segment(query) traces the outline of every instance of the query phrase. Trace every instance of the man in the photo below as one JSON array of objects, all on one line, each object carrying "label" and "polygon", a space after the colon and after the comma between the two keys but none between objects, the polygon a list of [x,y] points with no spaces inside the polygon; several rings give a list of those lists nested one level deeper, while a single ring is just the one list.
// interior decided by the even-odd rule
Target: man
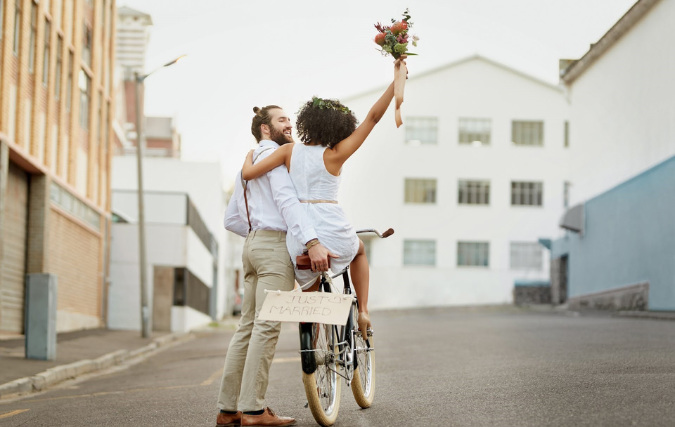
[{"label": "man", "polygon": [[[248,183],[242,182],[240,172],[225,217],[225,228],[246,238],[242,258],[244,270],[245,287],[240,324],[228,348],[218,401],[217,426],[287,426],[295,424],[294,418],[278,416],[263,404],[268,382],[268,376],[280,330],[280,322],[258,321],[258,313],[266,296],[265,290],[289,291],[293,289],[295,280],[293,265],[286,247],[286,231],[306,242],[313,270],[328,271],[328,256],[333,256],[318,241],[312,224],[301,207],[286,168],[282,166]],[[293,141],[291,134],[292,126],[288,115],[278,106],[271,105],[260,109],[254,107],[255,116],[252,121],[252,132],[259,144],[253,155],[255,162],[269,156],[279,146]]]}]

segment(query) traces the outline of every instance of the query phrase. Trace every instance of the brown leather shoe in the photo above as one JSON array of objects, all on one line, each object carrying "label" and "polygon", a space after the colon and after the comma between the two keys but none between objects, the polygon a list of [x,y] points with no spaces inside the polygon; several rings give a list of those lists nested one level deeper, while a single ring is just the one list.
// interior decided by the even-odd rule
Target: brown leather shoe
[{"label": "brown leather shoe", "polygon": [[276,415],[268,406],[261,415],[251,415],[243,414],[241,420],[241,426],[258,427],[263,427],[274,426],[278,427],[295,425],[295,419],[288,417],[281,417]]},{"label": "brown leather shoe", "polygon": [[241,425],[242,412],[238,412],[235,414],[226,414],[222,412],[219,412],[217,418],[217,423],[216,427],[237,427]]}]

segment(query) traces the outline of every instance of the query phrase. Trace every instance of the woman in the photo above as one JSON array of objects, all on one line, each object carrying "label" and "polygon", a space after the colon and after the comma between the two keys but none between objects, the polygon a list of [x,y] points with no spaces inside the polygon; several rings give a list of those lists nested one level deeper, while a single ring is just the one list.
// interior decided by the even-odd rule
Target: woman
[{"label": "woman", "polygon": [[[284,144],[268,157],[253,165],[250,152],[242,169],[242,178],[247,180],[256,178],[281,165],[286,165],[301,202],[312,220],[320,242],[331,252],[339,256],[331,261],[331,269],[336,273],[350,265],[351,277],[359,303],[359,327],[364,333],[371,326],[368,310],[369,268],[363,244],[357,236],[342,209],[336,202],[342,166],[359,148],[386,111],[394,95],[393,81],[371,109],[363,122],[356,128],[357,121],[352,112],[338,101],[334,100],[315,98],[305,104],[297,114],[297,132],[303,144]],[[298,270],[296,265],[296,279],[305,290],[317,280],[318,273],[307,270]],[[303,243],[288,235],[287,246],[294,264],[297,256],[306,251]],[[404,55],[395,62],[395,67],[405,66]]]}]

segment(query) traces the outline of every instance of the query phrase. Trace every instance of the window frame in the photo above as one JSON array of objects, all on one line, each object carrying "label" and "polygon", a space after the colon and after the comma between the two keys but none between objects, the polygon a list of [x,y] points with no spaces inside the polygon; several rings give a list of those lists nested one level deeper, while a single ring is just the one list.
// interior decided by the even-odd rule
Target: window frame
[{"label": "window frame", "polygon": [[[404,239],[403,254],[403,267],[436,267],[437,261],[437,241],[433,239]],[[430,261],[424,261],[423,257],[416,258],[416,255],[422,250],[418,247],[409,247],[412,245],[419,245],[421,244],[428,244],[431,245],[423,249],[429,252],[423,255],[426,256],[432,254],[433,259]]]},{"label": "window frame", "polygon": [[[461,145],[471,145],[476,141],[480,141],[482,145],[491,145],[492,120],[491,118],[475,117],[458,117],[458,143]],[[470,132],[465,128],[468,126],[474,125],[481,122],[489,124],[487,133],[483,132]],[[476,138],[476,136],[488,136],[485,140]],[[464,139],[463,136],[467,136]]]},{"label": "window frame", "polygon": [[[490,195],[491,187],[490,180],[479,180],[459,179],[457,190],[458,197],[457,201],[458,205],[481,206],[490,206]],[[473,200],[477,202],[471,202],[471,196],[473,196]],[[475,194],[471,193],[475,189]],[[480,202],[482,198],[485,202]],[[463,190],[465,190],[465,194],[463,194]]]},{"label": "window frame", "polygon": [[[512,120],[512,125],[511,140],[513,145],[517,146],[540,147],[544,146],[544,120]],[[534,125],[537,125],[538,137],[538,141],[535,141],[534,134]],[[525,141],[524,136],[527,136],[528,141]],[[520,142],[516,136],[521,138]],[[528,126],[532,128],[527,129]]]},{"label": "window frame", "polygon": [[[414,145],[418,143],[421,145],[438,145],[438,139],[439,121],[437,116],[410,116],[406,117],[405,126],[405,143],[408,144]],[[434,134],[433,140],[414,139],[409,137],[416,132]],[[415,127],[415,121],[427,121],[434,124],[429,127],[424,127],[420,124]]]},{"label": "window frame", "polygon": [[92,80],[91,78],[84,69],[81,69],[78,77],[78,86],[80,90],[80,94],[79,117],[80,125],[84,130],[89,130],[90,110],[91,104],[92,84]]},{"label": "window frame", "polygon": [[81,57],[83,62],[91,69],[92,67],[92,28],[87,22],[83,22],[82,47],[82,53]]},{"label": "window frame", "polygon": [[[490,268],[490,241],[457,241],[457,254],[456,265],[457,267],[482,268]],[[484,253],[479,252],[484,249],[486,249]],[[470,260],[474,263],[469,263]],[[485,261],[482,264],[481,261]]]},{"label": "window frame", "polygon": [[49,19],[45,18],[44,36],[43,57],[43,71],[42,82],[44,87],[48,89],[50,66],[51,44],[51,23]]},{"label": "window frame", "polygon": [[59,101],[61,94],[61,69],[63,65],[63,57],[62,53],[63,45],[63,37],[59,34],[57,34],[57,44],[55,76],[54,93],[54,99]]},{"label": "window frame", "polygon": [[[424,205],[433,204],[437,204],[438,184],[438,180],[435,178],[404,178],[404,204],[419,204]],[[428,188],[427,185],[431,184],[433,182],[433,188]],[[422,193],[421,200],[418,196],[418,192]],[[413,188],[414,183],[417,188]],[[430,197],[431,201],[427,201]],[[431,196],[428,195],[430,191]]]},{"label": "window frame", "polygon": [[74,53],[68,48],[68,72],[66,84],[66,111],[71,113],[72,109],[72,98],[73,86],[74,64]]},{"label": "window frame", "polygon": [[35,63],[37,52],[37,41],[38,9],[38,5],[33,0],[31,3],[30,37],[29,52],[29,69],[28,67],[29,74],[34,74],[35,68]]},{"label": "window frame", "polygon": [[21,0],[15,0],[14,32],[13,39],[13,52],[16,57],[18,57],[20,52],[21,32],[21,25],[22,15]]},{"label": "window frame", "polygon": [[[543,181],[511,181],[511,206],[520,206],[543,207],[544,195]],[[535,203],[523,203],[526,199],[531,202],[535,197]],[[519,198],[520,202],[516,203],[516,202]],[[528,188],[524,187],[528,184]]]},{"label": "window frame", "polygon": [[[509,270],[521,271],[525,270],[530,271],[543,271],[544,267],[544,254],[543,249],[538,242],[512,241],[509,244]],[[527,248],[527,250],[522,251],[514,257],[514,251],[518,253],[518,246],[520,249]],[[518,265],[513,265],[516,260],[520,261]],[[536,247],[536,251],[531,251],[529,250]],[[532,253],[536,256],[531,257]]]}]

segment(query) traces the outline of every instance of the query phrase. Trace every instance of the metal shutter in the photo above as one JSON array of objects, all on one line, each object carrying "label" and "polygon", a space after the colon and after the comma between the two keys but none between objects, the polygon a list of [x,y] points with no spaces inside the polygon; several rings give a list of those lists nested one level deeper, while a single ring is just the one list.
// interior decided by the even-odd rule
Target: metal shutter
[{"label": "metal shutter", "polygon": [[24,319],[24,295],[26,267],[26,242],[28,207],[28,174],[10,162],[8,173],[7,200],[4,223],[1,238],[4,249],[4,262],[1,274],[0,287],[0,331],[19,334],[23,333]]}]

